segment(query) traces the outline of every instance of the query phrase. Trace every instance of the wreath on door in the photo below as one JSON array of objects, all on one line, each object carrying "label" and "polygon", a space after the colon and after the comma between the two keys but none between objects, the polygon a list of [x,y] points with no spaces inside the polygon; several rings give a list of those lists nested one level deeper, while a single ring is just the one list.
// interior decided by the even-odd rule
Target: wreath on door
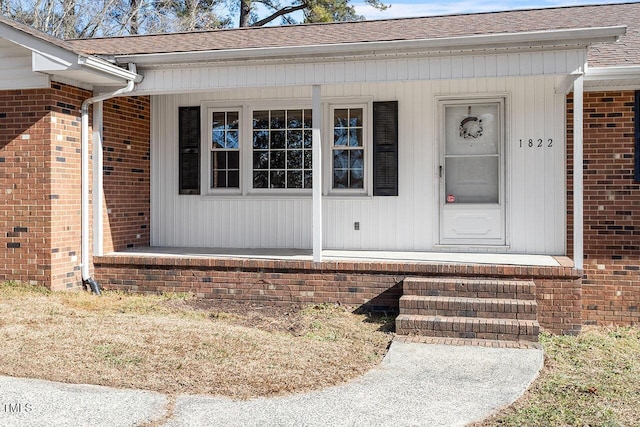
[{"label": "wreath on door", "polygon": [[460,123],[459,130],[460,137],[467,139],[476,138],[481,137],[483,133],[483,129],[482,120],[475,116],[471,116],[471,106],[468,106],[468,112],[467,117],[463,119]]}]

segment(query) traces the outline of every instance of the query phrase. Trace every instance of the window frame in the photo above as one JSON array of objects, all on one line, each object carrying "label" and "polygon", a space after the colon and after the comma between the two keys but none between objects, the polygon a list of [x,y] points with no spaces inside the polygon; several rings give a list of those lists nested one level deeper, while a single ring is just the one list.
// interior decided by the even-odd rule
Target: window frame
[{"label": "window frame", "polygon": [[[322,193],[331,196],[369,196],[372,192],[372,180],[373,158],[372,154],[373,116],[372,99],[365,100],[333,100],[327,104],[323,143],[325,154],[323,158],[323,184],[327,191]],[[335,110],[352,109],[357,109],[360,108],[363,110],[362,141],[364,171],[363,176],[363,188],[334,188],[333,183],[334,163],[333,154],[334,150],[341,149],[334,146],[334,130]]]},{"label": "window frame", "polygon": [[[201,195],[242,195],[244,184],[244,158],[243,139],[245,134],[243,120],[244,122],[244,108],[235,104],[232,106],[204,104],[201,107],[203,114],[206,114],[206,119],[202,120],[201,163],[201,182],[206,185],[201,185]],[[213,167],[212,163],[213,143],[212,139],[213,113],[222,113],[237,112],[239,124],[238,129],[239,182],[238,188],[212,188],[212,181]],[[229,150],[219,150],[222,151],[231,151]]]},{"label": "window frame", "polygon": [[[255,188],[253,185],[253,175],[254,171],[253,164],[253,156],[254,152],[253,141],[253,124],[254,112],[259,111],[277,111],[281,110],[288,111],[294,110],[311,111],[312,108],[310,100],[278,100],[274,101],[263,101],[252,103],[250,108],[247,109],[247,117],[245,125],[248,130],[247,136],[244,141],[248,148],[246,157],[247,165],[245,177],[247,183],[246,188],[246,194],[253,195],[285,196],[306,195],[311,195],[313,188]],[[304,180],[304,145],[301,149],[303,152],[303,166],[302,171]],[[284,152],[288,151],[285,141],[285,145]],[[304,127],[299,129],[304,131]]]}]

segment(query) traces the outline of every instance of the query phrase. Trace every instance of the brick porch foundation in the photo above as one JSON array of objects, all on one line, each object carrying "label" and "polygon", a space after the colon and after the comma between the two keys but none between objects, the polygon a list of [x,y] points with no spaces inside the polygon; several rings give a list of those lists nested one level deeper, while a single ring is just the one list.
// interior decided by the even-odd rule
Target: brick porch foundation
[{"label": "brick porch foundation", "polygon": [[270,260],[191,257],[107,255],[94,258],[95,277],[104,288],[145,293],[172,292],[193,293],[199,297],[274,304],[303,304],[333,302],[375,311],[397,311],[404,278],[411,276],[483,277],[504,278],[526,278],[535,281],[540,325],[553,333],[573,334],[579,332],[581,325],[581,285],[580,272],[570,267],[543,267],[471,264],[440,264],[415,262],[361,261],[328,261],[320,263],[297,260]]}]

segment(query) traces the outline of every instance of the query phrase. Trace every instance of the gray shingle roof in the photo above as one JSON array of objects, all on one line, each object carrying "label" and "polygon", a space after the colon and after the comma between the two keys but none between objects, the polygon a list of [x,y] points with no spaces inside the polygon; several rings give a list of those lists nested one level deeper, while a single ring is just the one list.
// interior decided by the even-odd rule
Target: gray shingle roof
[{"label": "gray shingle roof", "polygon": [[485,13],[338,23],[216,30],[210,31],[92,39],[68,41],[72,46],[84,52],[99,55],[126,55],[270,47],[318,45],[328,44],[422,39],[488,34],[627,25],[628,31],[617,44],[593,46],[589,52],[589,61],[592,66],[604,66],[640,64],[640,2],[619,4],[565,7]]}]

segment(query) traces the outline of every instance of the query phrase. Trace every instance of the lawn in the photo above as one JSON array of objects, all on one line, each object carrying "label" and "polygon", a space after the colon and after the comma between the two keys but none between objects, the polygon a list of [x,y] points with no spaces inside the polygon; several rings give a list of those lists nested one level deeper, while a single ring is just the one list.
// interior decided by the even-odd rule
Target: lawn
[{"label": "lawn", "polygon": [[71,383],[82,383],[151,390],[175,395],[181,393],[221,395],[242,399],[260,396],[270,396],[322,388],[351,380],[379,364],[391,340],[392,318],[375,318],[362,314],[353,314],[349,308],[332,305],[316,305],[297,309],[290,307],[265,307],[197,300],[186,295],[145,296],[106,292],[100,298],[85,292],[52,293],[43,288],[11,283],[0,284],[0,375],[46,379]]},{"label": "lawn", "polygon": [[[8,283],[0,285],[0,375],[37,378],[73,383],[83,383],[154,390],[174,396],[181,393],[220,395],[241,399],[285,394],[323,388],[351,380],[379,364],[392,338],[393,318],[353,314],[351,308],[334,305],[315,305],[303,307],[270,307],[196,299],[186,295],[136,295],[106,292],[100,298],[88,293],[53,293],[41,287]],[[537,380],[518,402],[475,426],[640,426],[640,327],[588,327],[578,336],[558,336],[542,333],[540,338],[545,354],[545,366]]]},{"label": "lawn", "polygon": [[539,377],[521,399],[508,408],[476,426],[640,426],[640,327],[586,327],[579,336],[556,336],[544,333],[540,337],[545,353],[545,366]]}]

